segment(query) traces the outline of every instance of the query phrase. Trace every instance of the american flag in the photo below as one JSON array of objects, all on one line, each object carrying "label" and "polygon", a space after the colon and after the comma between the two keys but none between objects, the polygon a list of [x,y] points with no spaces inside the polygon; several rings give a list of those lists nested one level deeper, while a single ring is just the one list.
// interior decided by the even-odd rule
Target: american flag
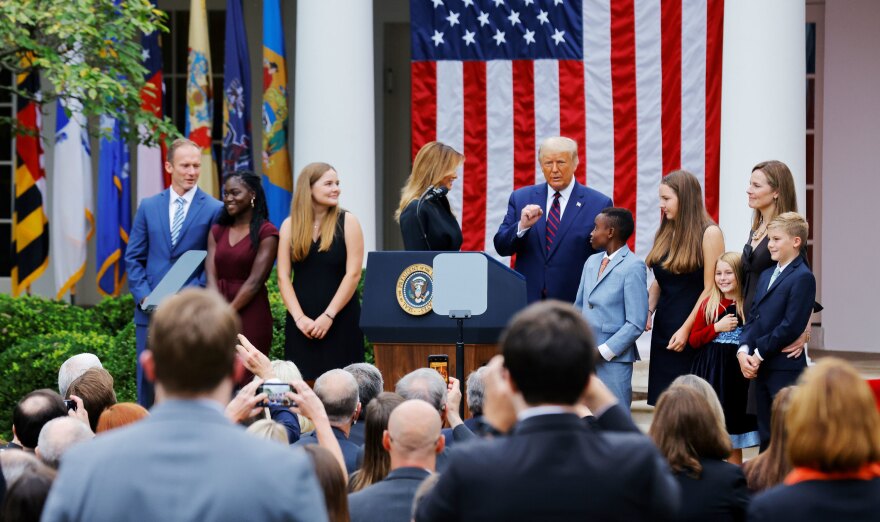
[{"label": "american flag", "polygon": [[492,239],[503,219],[510,191],[545,180],[537,164],[537,148],[545,137],[564,135],[578,142],[579,158],[576,179],[613,198],[615,205],[631,209],[636,217],[636,231],[631,242],[640,258],[649,252],[659,222],[658,189],[662,175],[683,167],[701,180],[709,213],[717,220],[718,208],[723,0],[411,0],[412,88],[412,155],[426,142],[439,140],[463,152],[467,160],[449,197],[463,230],[463,250],[495,252]]}]

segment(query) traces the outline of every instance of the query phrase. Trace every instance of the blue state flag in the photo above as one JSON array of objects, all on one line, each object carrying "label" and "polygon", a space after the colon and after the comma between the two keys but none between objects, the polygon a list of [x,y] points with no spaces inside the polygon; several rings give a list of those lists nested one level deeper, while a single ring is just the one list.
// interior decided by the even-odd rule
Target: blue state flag
[{"label": "blue state flag", "polygon": [[250,70],[247,41],[241,5],[241,0],[227,0],[224,78],[222,170],[223,176],[238,170],[253,170],[251,123],[249,106],[251,94]]},{"label": "blue state flag", "polygon": [[125,279],[125,266],[123,261],[131,226],[130,165],[129,150],[121,135],[120,122],[115,118],[105,115],[100,118],[100,124],[105,135],[100,140],[97,210],[97,280],[99,292],[103,295],[118,296]]}]

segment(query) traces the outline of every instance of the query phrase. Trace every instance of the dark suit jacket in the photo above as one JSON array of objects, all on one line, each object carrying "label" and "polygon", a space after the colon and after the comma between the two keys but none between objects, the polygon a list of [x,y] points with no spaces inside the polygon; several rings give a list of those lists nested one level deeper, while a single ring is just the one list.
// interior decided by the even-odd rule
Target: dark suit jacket
[{"label": "dark suit jacket", "polygon": [[[360,468],[358,460],[358,454],[362,448],[349,440],[345,435],[343,431],[335,427],[332,428],[341,448],[347,469],[349,475]],[[299,440],[290,446],[302,446],[310,444],[318,444],[316,433],[312,431],[301,436]]]},{"label": "dark suit jacket", "polygon": [[641,434],[640,430],[633,421],[627,409],[619,404],[615,404],[608,408],[598,416],[589,416],[582,418],[586,425],[592,429],[596,430],[614,432],[628,432]]},{"label": "dark suit jacket", "polygon": [[680,499],[679,488],[666,463],[649,439],[642,434],[598,432],[590,429],[574,414],[552,414],[528,418],[519,423],[511,436],[460,445],[450,455],[450,461],[434,489],[419,505],[416,520],[446,522],[452,520],[492,521],[651,520],[667,518],[677,511]]},{"label": "dark suit jacket", "polygon": [[[462,233],[461,228],[452,212],[446,196],[441,196],[423,200],[417,218],[416,213],[418,201],[411,202],[400,215],[399,221],[405,250],[410,251],[457,251],[461,249],[462,241]],[[418,225],[420,221],[423,228]]]},{"label": "dark suit jacket", "polygon": [[764,271],[759,279],[757,292],[740,338],[740,345],[748,345],[751,355],[757,349],[764,360],[758,371],[775,370],[786,370],[799,371],[806,367],[806,358],[802,356],[797,358],[789,358],[780,352],[803,333],[811,316],[816,292],[816,280],[800,255],[783,270],[774,282],[772,287],[768,288],[775,266]]},{"label": "dark suit jacket", "polygon": [[[596,252],[590,244],[589,237],[594,227],[594,219],[601,210],[612,205],[611,199],[597,191],[573,181],[574,187],[564,210],[555,241],[548,254],[546,247],[546,228],[548,185],[544,183],[519,189],[512,193],[509,200],[507,213],[494,238],[494,245],[497,252],[504,256],[516,255],[515,269],[525,276],[527,284],[527,298],[530,303],[546,297],[571,302],[575,300],[582,269],[587,258]],[[529,204],[539,205],[544,211],[544,215],[520,239],[516,236],[522,209]]]},{"label": "dark suit jacket", "polygon": [[348,496],[350,517],[352,522],[409,522],[411,517],[413,498],[421,482],[431,474],[423,468],[406,467],[393,470],[381,481]]},{"label": "dark suit jacket", "polygon": [[[182,254],[190,250],[207,250],[207,237],[211,226],[216,220],[223,206],[221,202],[199,189],[195,194],[182,226],[178,243],[172,248],[171,239],[169,213],[169,201],[171,189],[169,188],[154,196],[144,199],[138,207],[132,227],[125,255],[125,261],[128,277],[129,287],[136,303],[140,303],[142,299],[149,295]],[[145,326],[149,324],[149,317],[136,305],[134,319],[135,324]],[[204,270],[200,268],[186,284],[191,285],[205,286]]]},{"label": "dark suit jacket", "polygon": [[719,522],[744,520],[750,497],[745,478],[740,467],[720,460],[710,459],[700,459],[703,469],[699,480],[685,473],[677,473],[676,477],[681,487],[682,502],[678,517],[674,520],[693,522],[708,521]]},{"label": "dark suit jacket", "polygon": [[770,489],[756,496],[748,508],[748,520],[758,522],[810,522],[841,521],[852,522],[880,520],[880,479],[869,480],[845,480],[807,481],[789,486],[781,485]]},{"label": "dark suit jacket", "polygon": [[352,425],[350,431],[348,440],[353,443],[359,446],[363,446],[365,442],[365,420],[361,419],[357,423]]}]

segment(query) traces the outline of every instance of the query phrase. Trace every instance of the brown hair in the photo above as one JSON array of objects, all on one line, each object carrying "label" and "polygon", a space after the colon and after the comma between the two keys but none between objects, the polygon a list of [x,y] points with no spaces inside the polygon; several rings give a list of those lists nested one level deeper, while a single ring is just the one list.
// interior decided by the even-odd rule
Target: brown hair
[{"label": "brown hair", "polygon": [[392,410],[404,401],[403,397],[395,393],[389,392],[383,392],[369,403],[366,408],[364,454],[362,467],[352,475],[349,485],[349,491],[355,492],[380,481],[386,477],[390,470],[390,456],[383,446],[383,433],[387,426]]},{"label": "brown hair", "polygon": [[850,364],[838,358],[829,357],[821,360],[803,373],[791,399],[791,405],[786,414],[786,422],[789,432],[788,454],[792,465],[812,468],[825,472],[845,472],[857,470],[864,464],[880,461],[880,417],[874,397],[868,384]]},{"label": "brown hair", "polygon": [[323,492],[329,521],[334,522],[349,522],[350,518],[344,476],[339,463],[329,450],[315,444],[302,446],[311,459],[316,473],[317,478]]},{"label": "brown hair", "polygon": [[707,213],[704,205],[701,186],[695,176],[683,170],[679,170],[668,174],[661,182],[676,193],[678,200],[678,210],[675,219],[670,220],[663,216],[651,250],[647,256],[646,263],[650,268],[659,263],[666,270],[678,274],[694,271],[704,264],[702,245],[705,230],[714,223]]},{"label": "brown hair", "polygon": [[649,433],[662,454],[676,473],[687,473],[699,479],[702,469],[700,458],[723,459],[729,457],[731,450],[731,442],[729,436],[719,424],[708,402],[700,393],[690,386],[673,385],[661,394],[654,411],[654,416]]},{"label": "brown hair", "polygon": [[100,433],[121,427],[135,422],[149,416],[149,412],[142,406],[138,404],[129,402],[125,402],[112,405],[104,410],[104,412],[100,415],[95,433]]},{"label": "brown hair", "polygon": [[173,141],[168,147],[166,157],[166,162],[173,164],[174,156],[176,151],[181,148],[185,146],[190,146],[200,151],[203,149],[193,141],[186,138],[178,138]]},{"label": "brown hair", "polygon": [[749,489],[754,492],[759,492],[781,483],[791,470],[791,465],[787,455],[787,431],[785,421],[785,416],[790,404],[791,393],[795,389],[794,385],[780,389],[772,403],[770,442],[767,449],[756,457],[744,463],[743,469]]},{"label": "brown hair", "polygon": [[[335,169],[327,163],[315,162],[304,166],[297,179],[290,211],[290,227],[291,237],[290,241],[291,255],[293,261],[301,261],[307,257],[311,247],[313,235],[314,210],[312,206],[312,200],[311,187],[327,172]],[[340,208],[336,206],[328,210],[320,226],[319,251],[324,252],[329,251],[334,238]]]},{"label": "brown hair", "polygon": [[[793,177],[790,170],[784,162],[773,160],[758,163],[752,170],[752,174],[759,169],[764,174],[768,184],[773,190],[778,192],[778,196],[774,199],[775,205],[773,215],[769,218],[772,219],[781,213],[798,211],[795,187]],[[761,213],[759,209],[754,209],[752,230],[757,230],[760,225],[762,217]]]},{"label": "brown hair", "polygon": [[806,244],[809,231],[809,225],[805,218],[796,212],[787,212],[778,215],[771,221],[767,227],[768,231],[772,229],[777,229],[792,237],[800,237],[802,244],[802,248]]},{"label": "brown hair", "polygon": [[117,400],[114,390],[114,379],[104,368],[90,368],[70,384],[67,391],[67,399],[74,394],[83,400],[84,407],[88,413],[91,431],[96,432],[100,417],[106,408],[116,404]]},{"label": "brown hair", "polygon": [[227,377],[231,376],[234,367],[236,335],[240,330],[240,322],[236,313],[218,292],[200,288],[188,288],[163,302],[153,316],[148,347],[152,352],[155,365],[155,379],[169,392],[186,395],[202,393],[213,390]]},{"label": "brown hair", "polygon": [[437,186],[446,176],[455,171],[464,160],[464,156],[453,148],[440,142],[433,141],[424,145],[415,156],[411,173],[401,191],[401,197],[398,208],[395,212],[394,219],[399,222],[400,215],[409,203],[417,199],[431,186]]}]

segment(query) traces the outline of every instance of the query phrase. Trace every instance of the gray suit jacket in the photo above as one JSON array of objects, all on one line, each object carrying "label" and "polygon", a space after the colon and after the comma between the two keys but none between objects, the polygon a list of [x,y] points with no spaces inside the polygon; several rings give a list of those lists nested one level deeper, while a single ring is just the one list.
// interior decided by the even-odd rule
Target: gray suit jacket
[{"label": "gray suit jacket", "polygon": [[65,456],[42,515],[43,522],[66,521],[327,521],[323,496],[309,459],[303,452],[252,437],[226,419],[218,409],[204,401],[177,401],[159,404],[145,420],[100,436],[74,448]]},{"label": "gray suit jacket", "polygon": [[405,467],[392,470],[385,479],[362,490],[348,495],[351,522],[408,522],[411,518],[413,498],[422,481],[431,474],[423,468]]},{"label": "gray suit jacket", "polygon": [[585,263],[574,306],[580,309],[592,328],[597,344],[606,344],[615,355],[614,362],[632,362],[639,359],[635,342],[644,330],[648,312],[647,272],[645,264],[632,253],[627,246],[623,246],[608,264],[599,279],[599,269],[605,252],[592,255]]}]

